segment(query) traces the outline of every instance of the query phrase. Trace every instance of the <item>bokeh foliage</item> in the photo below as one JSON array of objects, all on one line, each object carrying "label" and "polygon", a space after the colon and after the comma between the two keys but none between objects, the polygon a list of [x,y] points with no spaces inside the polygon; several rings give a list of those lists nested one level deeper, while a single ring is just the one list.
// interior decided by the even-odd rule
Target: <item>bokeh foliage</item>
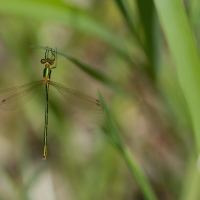
[{"label": "bokeh foliage", "polygon": [[104,114],[97,115],[80,110],[67,103],[57,92],[50,88],[50,99],[48,145],[48,155],[46,163],[41,160],[43,140],[44,113],[45,91],[40,89],[31,101],[20,109],[9,112],[1,111],[0,118],[0,199],[59,199],[84,200],[113,199],[117,200],[146,199],[152,200],[157,199],[167,200],[178,199],[200,199],[200,193],[198,187],[200,182],[199,171],[200,132],[199,111],[200,94],[198,89],[200,84],[199,47],[199,19],[200,3],[196,0],[183,1],[179,0],[71,0],[60,1],[49,0],[0,0],[0,89],[42,79],[42,66],[39,61],[44,55],[44,49],[30,48],[31,45],[57,48],[60,53],[58,60],[58,67],[52,72],[52,80],[90,95],[99,97],[105,108]]}]

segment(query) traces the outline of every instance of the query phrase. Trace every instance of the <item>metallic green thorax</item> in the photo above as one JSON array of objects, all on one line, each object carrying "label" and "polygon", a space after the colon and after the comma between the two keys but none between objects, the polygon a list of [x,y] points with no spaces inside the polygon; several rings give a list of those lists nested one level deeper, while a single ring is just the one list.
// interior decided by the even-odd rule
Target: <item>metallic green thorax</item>
[{"label": "metallic green thorax", "polygon": [[52,69],[48,68],[45,67],[43,71],[43,78],[48,78],[50,81],[51,77],[51,70]]}]

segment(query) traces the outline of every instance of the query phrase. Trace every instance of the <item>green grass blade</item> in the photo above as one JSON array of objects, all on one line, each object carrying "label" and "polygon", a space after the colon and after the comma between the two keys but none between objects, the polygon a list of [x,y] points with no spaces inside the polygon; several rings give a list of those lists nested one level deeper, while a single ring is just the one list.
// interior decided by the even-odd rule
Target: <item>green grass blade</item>
[{"label": "green grass blade", "polygon": [[144,31],[144,45],[145,51],[147,55],[149,63],[148,61],[147,66],[148,64],[147,68],[146,66],[147,72],[152,79],[155,80],[156,70],[156,60],[158,57],[159,51],[157,51],[158,47],[158,45],[156,45],[157,38],[155,38],[156,36],[156,22],[155,8],[153,2],[153,0],[147,0],[149,1],[143,0],[137,0],[138,9],[139,13],[139,17],[141,21],[142,26]]},{"label": "green grass blade", "polygon": [[[199,121],[200,109],[200,64],[197,51],[187,17],[183,4],[181,0],[154,0],[158,13],[160,20],[172,57],[173,57],[178,78],[187,104],[191,120],[191,124],[193,129],[196,151],[197,152],[196,157],[197,158],[200,151],[200,125]],[[183,187],[187,187],[187,194],[183,195],[189,197],[188,199],[196,199],[194,198],[199,192],[198,187],[200,183],[199,176],[195,175],[197,172],[197,168],[194,164],[192,172],[194,175],[191,181],[185,186]]]},{"label": "green grass blade", "polygon": [[131,154],[129,150],[122,142],[120,138],[120,135],[116,126],[113,121],[113,118],[109,111],[101,94],[99,92],[99,98],[104,108],[106,120],[108,128],[107,131],[102,131],[104,132],[106,137],[111,144],[121,153],[122,157],[125,161],[131,172],[133,176],[136,180],[139,185],[142,192],[146,200],[155,200],[157,199],[155,194],[148,181],[138,164],[137,162]]},{"label": "green grass blade", "polygon": [[130,45],[126,41],[114,34],[107,28],[99,22],[95,21],[94,17],[87,12],[78,8],[72,6],[62,1],[42,0],[20,0],[16,1],[14,0],[10,0],[4,1],[0,0],[0,13],[8,15],[27,17],[41,20],[45,20],[56,21],[75,28],[81,31],[83,31],[100,39],[105,42],[113,48],[122,56],[127,59],[132,63],[133,59],[128,55],[126,47]]},{"label": "green grass blade", "polygon": [[127,2],[128,1],[119,0],[115,0],[115,2],[120,11],[127,23],[130,29],[133,33],[135,36],[136,32],[136,27],[133,21],[133,18],[131,12],[129,8],[130,8]]},{"label": "green grass blade", "polygon": [[200,175],[199,171],[194,168],[198,167],[197,168],[199,167],[194,156],[195,155],[191,155],[191,158],[187,159],[187,167],[185,171],[183,184],[182,189],[180,196],[180,199],[182,200],[186,200],[190,199],[191,200],[195,200],[200,198],[199,187],[200,181]]},{"label": "green grass blade", "polygon": [[130,8],[130,6],[127,1],[121,0],[115,0],[115,2],[117,6],[125,20],[127,24],[133,35],[134,35],[138,42],[141,46],[142,48],[143,46],[141,39],[138,34],[137,32],[137,28],[133,20],[134,18],[133,13]]},{"label": "green grass blade", "polygon": [[200,109],[200,64],[197,51],[189,25],[186,14],[183,4],[180,0],[154,0],[160,19],[162,27],[168,43],[170,51],[174,60],[175,66],[182,90],[188,106],[191,117],[191,122],[193,127],[197,153],[198,155],[200,151],[200,125],[199,121]]}]

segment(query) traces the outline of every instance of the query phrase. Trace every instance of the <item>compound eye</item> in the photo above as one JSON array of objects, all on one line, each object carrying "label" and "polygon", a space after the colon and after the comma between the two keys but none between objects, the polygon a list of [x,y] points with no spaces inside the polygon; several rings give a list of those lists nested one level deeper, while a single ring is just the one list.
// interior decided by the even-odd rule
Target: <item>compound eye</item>
[{"label": "compound eye", "polygon": [[45,59],[41,59],[40,63],[41,62],[43,64],[47,63],[46,62],[46,60]]}]

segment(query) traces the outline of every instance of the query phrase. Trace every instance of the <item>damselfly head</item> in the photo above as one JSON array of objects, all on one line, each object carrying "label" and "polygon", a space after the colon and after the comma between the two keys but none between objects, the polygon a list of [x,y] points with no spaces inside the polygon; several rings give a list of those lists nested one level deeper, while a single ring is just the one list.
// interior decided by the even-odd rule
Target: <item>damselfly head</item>
[{"label": "damselfly head", "polygon": [[40,63],[41,61],[41,64],[50,63],[48,64],[53,65],[55,60],[55,58],[51,60],[52,59],[47,58],[45,59],[41,59]]},{"label": "damselfly head", "polygon": [[[57,62],[57,58],[56,60],[57,56],[57,48],[56,50],[50,49],[51,50],[47,49],[46,48],[45,55],[45,56],[42,60],[41,58],[41,62],[40,60],[41,64],[45,64],[45,67],[48,68],[56,68]],[[53,66],[54,65],[56,66]]]}]

